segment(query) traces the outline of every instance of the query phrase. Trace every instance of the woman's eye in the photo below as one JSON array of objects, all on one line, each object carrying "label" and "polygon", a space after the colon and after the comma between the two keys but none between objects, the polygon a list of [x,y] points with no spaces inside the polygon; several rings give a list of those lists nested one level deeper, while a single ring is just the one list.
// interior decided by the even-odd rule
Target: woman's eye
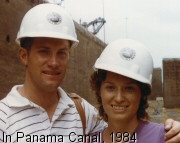
[{"label": "woman's eye", "polygon": [[132,86],[128,86],[124,88],[126,89],[124,90],[129,91],[134,91],[136,89]]},{"label": "woman's eye", "polygon": [[110,90],[114,90],[116,88],[113,86],[106,86],[106,89]]}]

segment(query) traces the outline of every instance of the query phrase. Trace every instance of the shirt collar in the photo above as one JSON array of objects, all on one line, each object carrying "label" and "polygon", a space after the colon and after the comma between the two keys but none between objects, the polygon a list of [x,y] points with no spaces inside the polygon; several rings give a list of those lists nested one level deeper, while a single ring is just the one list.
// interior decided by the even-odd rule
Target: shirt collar
[{"label": "shirt collar", "polygon": [[[27,106],[31,105],[29,106],[35,106],[33,107],[37,106],[40,107],[34,103],[21,95],[20,94],[18,91],[19,88],[23,86],[24,85],[15,85],[8,94],[6,98],[7,102],[7,104],[11,107],[22,107]],[[67,107],[67,106],[70,107],[75,106],[74,102],[73,102],[63,89],[60,87],[59,86],[58,90],[60,98],[58,106],[60,106],[60,104],[62,104]]]},{"label": "shirt collar", "polygon": [[58,90],[60,97],[59,103],[61,103],[62,104],[70,107],[75,106],[75,104],[67,94],[60,86],[58,89]]},{"label": "shirt collar", "polygon": [[32,104],[28,99],[20,95],[20,93],[18,91],[19,88],[23,86],[24,85],[15,85],[8,94],[6,98],[7,102],[7,104],[11,107],[20,107],[27,106]]}]

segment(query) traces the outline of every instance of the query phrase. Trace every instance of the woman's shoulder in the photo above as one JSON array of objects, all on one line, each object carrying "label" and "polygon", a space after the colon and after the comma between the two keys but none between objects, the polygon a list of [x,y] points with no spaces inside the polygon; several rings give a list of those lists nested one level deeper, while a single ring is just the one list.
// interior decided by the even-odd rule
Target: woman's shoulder
[{"label": "woman's shoulder", "polygon": [[151,142],[152,143],[152,142],[163,143],[164,141],[165,129],[163,124],[156,123],[147,121],[140,121],[137,130],[136,128],[137,137],[139,138],[139,142],[140,140],[143,141],[147,143]]},{"label": "woman's shoulder", "polygon": [[139,121],[139,127],[141,127],[142,129],[142,127],[150,129],[152,128],[153,129],[159,129],[164,128],[164,124],[160,123],[158,123],[147,121],[141,121],[143,120]]},{"label": "woman's shoulder", "polygon": [[141,133],[144,134],[147,132],[147,134],[155,134],[161,132],[165,133],[165,131],[164,124],[158,123],[147,121],[139,121],[139,124],[137,129],[136,130],[140,135]]}]

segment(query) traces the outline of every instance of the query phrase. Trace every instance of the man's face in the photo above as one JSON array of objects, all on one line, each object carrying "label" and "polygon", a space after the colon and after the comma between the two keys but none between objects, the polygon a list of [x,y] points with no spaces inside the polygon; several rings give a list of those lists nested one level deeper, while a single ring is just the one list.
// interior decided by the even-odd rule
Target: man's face
[{"label": "man's face", "polygon": [[25,82],[28,87],[28,85],[32,86],[32,85],[45,90],[57,90],[57,88],[62,82],[64,78],[68,63],[69,59],[70,42],[66,40],[50,38],[35,38],[33,42],[32,46],[30,50],[28,50],[21,48],[20,56],[23,62],[26,66],[26,80]]}]

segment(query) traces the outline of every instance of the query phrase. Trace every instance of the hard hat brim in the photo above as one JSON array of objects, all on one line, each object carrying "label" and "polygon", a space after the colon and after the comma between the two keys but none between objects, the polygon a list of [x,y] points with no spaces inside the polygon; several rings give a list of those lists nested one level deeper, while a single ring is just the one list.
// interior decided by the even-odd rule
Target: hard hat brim
[{"label": "hard hat brim", "polygon": [[22,35],[21,33],[21,36],[17,36],[16,42],[19,44],[20,44],[20,39],[28,37],[33,37],[31,38],[35,37],[33,38],[37,37],[40,37],[53,38],[68,40],[73,42],[72,46],[70,47],[76,47],[78,45],[79,41],[79,40],[76,39],[71,36],[59,33],[51,32],[42,32],[37,34],[37,32],[30,32],[32,33],[27,33],[26,35],[26,33]]},{"label": "hard hat brim", "polygon": [[94,67],[94,68],[98,70],[99,69],[104,70],[115,73],[119,74],[124,76],[135,80],[149,85],[151,88],[151,82],[152,81],[148,80],[142,76],[137,73],[136,75],[136,73],[131,71],[132,70],[127,70],[123,68],[119,67],[117,68],[116,66],[110,65],[100,64],[96,63]]}]

